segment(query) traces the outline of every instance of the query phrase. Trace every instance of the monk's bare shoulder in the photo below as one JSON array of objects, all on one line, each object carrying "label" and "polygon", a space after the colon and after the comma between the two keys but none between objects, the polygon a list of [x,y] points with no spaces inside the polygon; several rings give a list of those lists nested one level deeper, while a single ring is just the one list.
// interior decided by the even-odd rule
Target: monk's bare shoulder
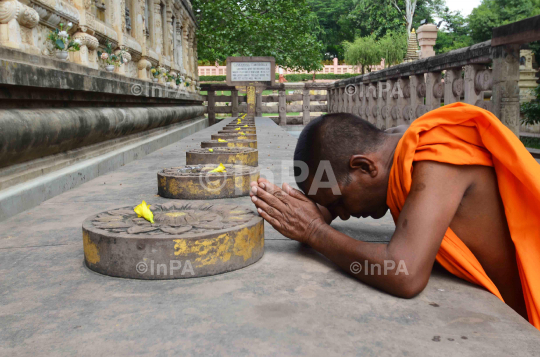
[{"label": "monk's bare shoulder", "polygon": [[409,127],[409,125],[402,125],[398,126],[385,130],[385,133],[392,134],[403,134]]}]

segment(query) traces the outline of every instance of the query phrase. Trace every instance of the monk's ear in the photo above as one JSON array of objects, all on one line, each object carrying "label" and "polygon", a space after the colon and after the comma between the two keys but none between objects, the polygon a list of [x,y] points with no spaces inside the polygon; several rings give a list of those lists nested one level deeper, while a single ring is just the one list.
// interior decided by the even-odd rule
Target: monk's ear
[{"label": "monk's ear", "polygon": [[378,169],[373,160],[363,155],[352,155],[350,159],[349,165],[351,170],[359,170],[362,174],[367,174],[372,177],[376,177],[378,173]]}]

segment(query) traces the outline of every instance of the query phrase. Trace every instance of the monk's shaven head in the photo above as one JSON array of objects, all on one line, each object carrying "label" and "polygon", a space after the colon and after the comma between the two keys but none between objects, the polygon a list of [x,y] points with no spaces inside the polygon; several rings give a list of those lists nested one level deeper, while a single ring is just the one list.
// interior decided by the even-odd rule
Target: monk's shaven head
[{"label": "monk's shaven head", "polygon": [[[349,162],[352,155],[361,155],[376,151],[384,140],[384,132],[368,122],[355,115],[344,113],[333,113],[318,117],[309,123],[300,134],[294,154],[294,160],[305,162],[309,169],[309,177],[313,177],[321,160],[329,160],[338,182],[347,184],[349,176]],[[298,178],[301,177],[301,168],[295,166],[295,177],[299,187],[306,193],[305,181],[299,182]]]}]

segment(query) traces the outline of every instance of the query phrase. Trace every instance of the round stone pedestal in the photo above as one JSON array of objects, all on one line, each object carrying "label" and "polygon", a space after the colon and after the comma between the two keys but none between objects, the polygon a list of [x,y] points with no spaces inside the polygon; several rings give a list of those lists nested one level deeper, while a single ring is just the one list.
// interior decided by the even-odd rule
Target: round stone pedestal
[{"label": "round stone pedestal", "polygon": [[237,197],[249,195],[250,187],[250,182],[259,180],[259,169],[251,166],[235,165],[225,164],[226,172],[209,173],[216,168],[216,165],[205,165],[185,166],[161,170],[157,175],[158,179],[158,194],[163,197],[177,199],[216,199]]},{"label": "round stone pedestal", "polygon": [[257,135],[255,134],[248,134],[244,135],[236,134],[212,134],[211,137],[212,140],[224,139],[227,140],[257,140]]},{"label": "round stone pedestal", "polygon": [[201,142],[201,148],[227,147],[240,147],[257,148],[257,141],[253,140],[228,140],[225,142],[221,142],[217,140],[211,140],[209,141],[205,141]]},{"label": "round stone pedestal", "polygon": [[249,129],[241,128],[239,129],[241,130],[230,129],[226,129],[220,130],[219,129],[218,134],[236,134],[240,132],[244,132],[246,134],[255,134],[256,136],[256,131],[257,130],[248,128]]},{"label": "round stone pedestal", "polygon": [[233,205],[215,205],[204,202],[195,202],[176,201],[163,204],[157,204],[150,207],[154,214],[154,224],[138,217],[131,206],[108,211],[90,217],[83,222],[83,235],[84,257],[87,267],[99,273],[116,277],[142,279],[170,279],[200,277],[222,273],[242,268],[254,263],[262,257],[264,250],[264,231],[263,220],[253,210]]},{"label": "round stone pedestal", "polygon": [[[220,163],[253,166],[258,166],[258,150],[249,148],[214,148],[206,149],[208,148],[193,149],[186,152],[186,164],[191,165],[210,164],[219,165]],[[211,152],[208,150],[214,150]]]}]

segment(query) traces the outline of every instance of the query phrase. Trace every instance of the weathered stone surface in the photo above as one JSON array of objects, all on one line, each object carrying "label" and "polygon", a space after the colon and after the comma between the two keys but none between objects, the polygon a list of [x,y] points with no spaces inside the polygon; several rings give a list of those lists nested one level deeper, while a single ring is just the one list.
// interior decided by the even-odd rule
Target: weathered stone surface
[{"label": "weathered stone surface", "polygon": [[204,148],[190,150],[186,152],[186,165],[212,164],[219,165],[220,163],[227,164],[232,164],[252,166],[258,166],[258,150],[250,148],[223,148],[220,147],[216,148]]},{"label": "weathered stone surface", "polygon": [[200,116],[204,113],[204,107],[199,105],[187,106],[106,108],[74,108],[22,109],[0,110],[0,126],[2,130],[0,134],[0,167],[3,167],[50,155],[59,153],[131,134],[169,125]]},{"label": "weathered stone surface", "polygon": [[211,140],[209,141],[205,141],[201,142],[201,148],[225,147],[242,147],[257,148],[257,141],[255,140],[226,140],[225,142],[221,142],[217,140]]},{"label": "weathered stone surface", "polygon": [[237,197],[249,195],[250,187],[250,182],[259,180],[259,169],[251,166],[225,164],[226,171],[211,173],[210,171],[216,168],[216,165],[196,165],[171,168],[164,169],[158,172],[157,176],[158,182],[158,194],[163,197],[177,199],[211,199]]},{"label": "weathered stone surface", "polygon": [[150,205],[154,215],[154,224],[138,216],[131,206],[110,210],[88,218],[83,224],[83,242],[85,263],[88,268],[105,275],[127,278],[156,280],[201,277],[231,271],[253,264],[261,258],[264,252],[264,229],[263,220],[254,211],[232,204],[213,204],[206,202],[189,202],[176,200],[164,204]]}]

